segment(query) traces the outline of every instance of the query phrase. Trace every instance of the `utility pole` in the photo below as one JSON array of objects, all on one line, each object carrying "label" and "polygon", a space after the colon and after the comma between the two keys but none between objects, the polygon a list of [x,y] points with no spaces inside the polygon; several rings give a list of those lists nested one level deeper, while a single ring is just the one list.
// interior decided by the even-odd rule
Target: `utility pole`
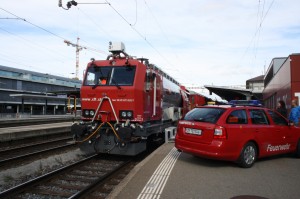
[{"label": "utility pole", "polygon": [[76,48],[76,67],[75,78],[78,79],[80,78],[78,77],[79,71],[79,51],[81,51],[83,49],[87,49],[86,47],[82,46],[79,45],[79,39],[81,38],[77,38],[77,43],[75,44],[67,40],[64,40],[64,44],[65,42],[68,46],[72,45],[71,46]]}]

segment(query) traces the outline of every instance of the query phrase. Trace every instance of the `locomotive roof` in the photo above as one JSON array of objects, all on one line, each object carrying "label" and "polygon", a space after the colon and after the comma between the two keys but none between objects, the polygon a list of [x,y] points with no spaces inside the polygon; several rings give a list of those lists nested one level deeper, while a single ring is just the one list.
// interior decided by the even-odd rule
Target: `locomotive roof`
[{"label": "locomotive roof", "polygon": [[158,72],[162,74],[163,77],[178,85],[180,85],[180,83],[172,77],[170,76],[154,64],[149,64],[149,68],[151,68],[158,71]]}]

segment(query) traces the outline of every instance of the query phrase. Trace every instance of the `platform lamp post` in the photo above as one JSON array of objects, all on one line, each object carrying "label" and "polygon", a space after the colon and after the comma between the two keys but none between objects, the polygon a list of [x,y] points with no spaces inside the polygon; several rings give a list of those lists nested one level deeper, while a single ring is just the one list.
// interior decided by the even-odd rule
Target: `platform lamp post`
[{"label": "platform lamp post", "polygon": [[47,99],[48,93],[47,94],[48,90],[46,86],[45,91],[45,97],[46,95],[45,102],[45,110],[43,111],[43,115],[47,115],[48,101]]},{"label": "platform lamp post", "polygon": [[24,98],[22,96],[22,101],[21,112],[23,116],[24,114]]}]

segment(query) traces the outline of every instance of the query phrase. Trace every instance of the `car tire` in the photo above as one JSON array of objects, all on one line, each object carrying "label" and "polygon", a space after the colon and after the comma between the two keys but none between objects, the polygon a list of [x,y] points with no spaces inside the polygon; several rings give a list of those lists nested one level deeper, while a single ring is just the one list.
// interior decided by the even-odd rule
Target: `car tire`
[{"label": "car tire", "polygon": [[238,160],[238,165],[243,168],[249,168],[253,166],[257,158],[257,149],[256,145],[252,142],[248,142],[243,148],[241,152],[240,156]]},{"label": "car tire", "polygon": [[296,152],[295,154],[297,158],[300,158],[300,140],[298,140]]}]

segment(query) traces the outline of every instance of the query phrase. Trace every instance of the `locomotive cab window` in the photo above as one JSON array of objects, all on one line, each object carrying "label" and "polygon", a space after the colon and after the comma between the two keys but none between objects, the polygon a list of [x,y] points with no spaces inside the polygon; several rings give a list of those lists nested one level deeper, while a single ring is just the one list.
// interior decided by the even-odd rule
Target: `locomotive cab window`
[{"label": "locomotive cab window", "polygon": [[126,66],[124,67],[116,67],[112,68],[110,80],[109,85],[114,85],[114,84],[126,86],[133,85],[135,73],[135,66]]},{"label": "locomotive cab window", "polygon": [[135,75],[135,71],[136,67],[134,66],[119,66],[117,67],[89,67],[86,73],[84,84],[86,86],[102,85],[103,86],[129,86],[133,85]]},{"label": "locomotive cab window", "polygon": [[95,79],[95,73],[87,72],[84,85],[95,85],[96,84]]}]

